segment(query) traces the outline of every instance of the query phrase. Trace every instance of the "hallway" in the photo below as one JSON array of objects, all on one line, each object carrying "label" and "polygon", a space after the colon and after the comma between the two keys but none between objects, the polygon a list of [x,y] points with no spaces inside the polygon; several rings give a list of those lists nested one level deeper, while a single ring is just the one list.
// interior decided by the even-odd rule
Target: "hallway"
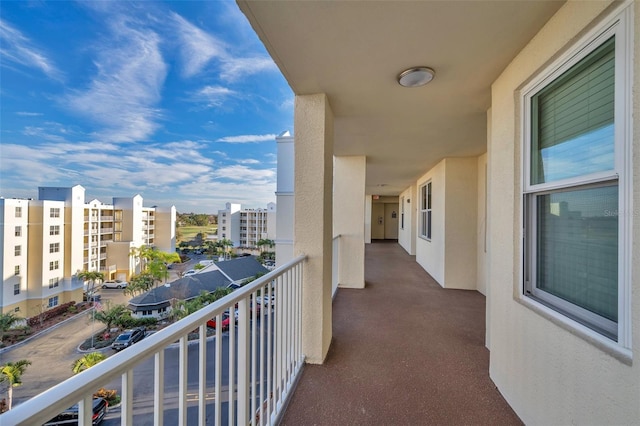
[{"label": "hallway", "polygon": [[396,243],[380,242],[366,245],[365,290],[339,289],[333,303],[333,340],[324,365],[306,365],[281,424],[288,425],[352,425],[359,424],[416,425],[435,424],[476,425],[517,425],[521,422],[497,390],[488,376],[489,353],[484,345],[485,331],[485,297],[476,291],[444,290]]}]

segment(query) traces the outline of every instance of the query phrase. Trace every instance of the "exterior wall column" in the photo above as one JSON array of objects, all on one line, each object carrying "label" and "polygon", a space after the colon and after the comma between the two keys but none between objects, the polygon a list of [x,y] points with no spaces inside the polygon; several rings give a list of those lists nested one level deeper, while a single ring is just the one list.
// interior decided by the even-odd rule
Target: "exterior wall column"
[{"label": "exterior wall column", "polygon": [[335,181],[334,190],[333,222],[334,236],[339,236],[340,252],[345,254],[341,260],[345,260],[348,252],[348,261],[339,261],[338,286],[346,288],[364,288],[365,283],[364,276],[365,213],[365,194],[366,156],[343,156],[334,158],[334,177]]},{"label": "exterior wall column", "polygon": [[294,121],[295,131],[295,180],[294,251],[296,255],[305,254],[308,258],[304,268],[303,286],[302,327],[302,348],[308,362],[318,364],[323,362],[328,350],[332,336],[332,239],[333,141],[333,116],[326,94],[296,96]]}]

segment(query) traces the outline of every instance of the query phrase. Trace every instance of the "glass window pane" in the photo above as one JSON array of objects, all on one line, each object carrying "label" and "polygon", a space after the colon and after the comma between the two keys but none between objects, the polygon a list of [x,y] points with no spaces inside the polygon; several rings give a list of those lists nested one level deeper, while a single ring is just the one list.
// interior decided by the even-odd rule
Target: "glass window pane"
[{"label": "glass window pane", "polygon": [[554,181],[614,169],[614,103],[615,39],[612,38],[570,69],[551,84],[532,97],[531,183],[536,184]]},{"label": "glass window pane", "polygon": [[618,185],[568,191],[536,196],[537,204],[537,288],[617,323],[618,310]]}]

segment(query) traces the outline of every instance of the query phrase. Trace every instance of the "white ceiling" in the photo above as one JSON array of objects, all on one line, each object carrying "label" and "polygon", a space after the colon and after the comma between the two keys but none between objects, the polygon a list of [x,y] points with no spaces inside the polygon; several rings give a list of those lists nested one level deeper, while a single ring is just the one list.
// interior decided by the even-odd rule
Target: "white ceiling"
[{"label": "white ceiling", "polygon": [[[298,95],[326,93],[335,117],[334,155],[365,155],[367,159],[366,194],[397,195],[444,157],[478,155],[486,151],[486,111],[490,104],[490,86],[512,59],[562,5],[562,1],[239,1],[239,5],[294,91]],[[419,88],[405,88],[398,85],[396,77],[403,69],[421,65],[433,68],[437,75],[430,84]]]}]

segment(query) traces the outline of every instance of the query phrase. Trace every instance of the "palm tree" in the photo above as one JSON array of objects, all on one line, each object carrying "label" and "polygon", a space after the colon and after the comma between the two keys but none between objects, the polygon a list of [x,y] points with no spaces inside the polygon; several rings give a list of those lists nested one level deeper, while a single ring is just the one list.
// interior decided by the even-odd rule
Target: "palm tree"
[{"label": "palm tree", "polygon": [[23,383],[21,379],[27,367],[32,363],[25,359],[14,362],[16,363],[8,362],[0,368],[0,382],[3,382],[7,381],[9,385],[7,392],[8,398],[8,410],[12,409],[13,388],[19,386]]},{"label": "palm tree", "polygon": [[127,309],[124,304],[118,304],[98,312],[95,312],[94,319],[102,323],[106,326],[107,331],[111,329],[112,325],[117,323],[120,318],[126,313]]},{"label": "palm tree", "polygon": [[72,370],[75,375],[97,364],[106,359],[105,355],[99,352],[92,352],[85,355],[81,358],[75,361],[72,366]]},{"label": "palm tree", "polygon": [[92,271],[81,271],[76,275],[84,281],[90,281],[90,286],[87,293],[92,297],[95,290],[95,286],[97,281],[104,281],[104,275],[102,272]]},{"label": "palm tree", "polygon": [[4,338],[4,333],[10,330],[13,325],[21,320],[11,312],[6,313],[0,313],[0,344]]},{"label": "palm tree", "polygon": [[228,247],[233,246],[233,242],[231,240],[224,238],[226,239],[219,240],[217,244],[222,248],[225,255],[225,259],[227,257]]}]

